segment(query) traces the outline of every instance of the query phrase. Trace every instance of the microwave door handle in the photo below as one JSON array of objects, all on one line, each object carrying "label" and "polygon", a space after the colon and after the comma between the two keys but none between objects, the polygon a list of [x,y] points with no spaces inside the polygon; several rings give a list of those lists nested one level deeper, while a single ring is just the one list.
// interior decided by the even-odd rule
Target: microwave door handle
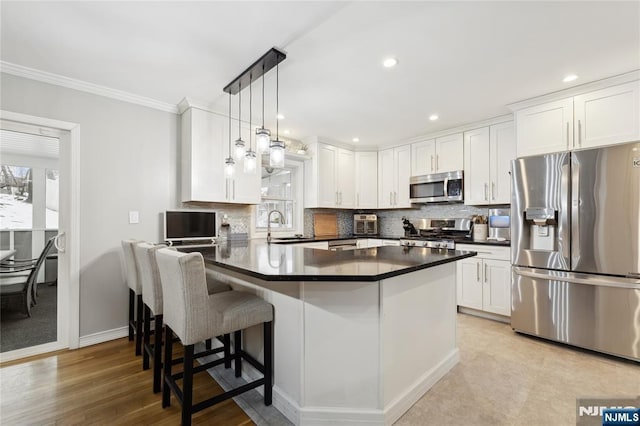
[{"label": "microwave door handle", "polygon": [[444,196],[445,198],[448,197],[448,186],[449,178],[445,178],[444,181]]}]

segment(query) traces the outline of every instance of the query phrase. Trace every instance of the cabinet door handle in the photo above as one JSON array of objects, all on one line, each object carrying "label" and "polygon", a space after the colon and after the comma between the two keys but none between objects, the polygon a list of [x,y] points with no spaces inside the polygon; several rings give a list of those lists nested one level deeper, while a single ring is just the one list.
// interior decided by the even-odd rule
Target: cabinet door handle
[{"label": "cabinet door handle", "polygon": [[486,183],[484,183],[484,200],[487,201],[488,201],[488,184]]},{"label": "cabinet door handle", "polygon": [[434,155],[431,155],[430,158],[430,169],[432,173],[434,170]]},{"label": "cabinet door handle", "polygon": [[487,264],[484,264],[484,281],[486,284],[487,280],[488,273],[487,268]]},{"label": "cabinet door handle", "polygon": [[357,199],[356,202],[357,206],[360,206],[359,193],[357,193],[356,198]]},{"label": "cabinet door handle", "polygon": [[492,200],[494,200],[496,199],[495,188],[495,182],[492,181],[491,186],[491,196]]},{"label": "cabinet door handle", "polygon": [[342,198],[342,193],[340,190],[339,195],[339,204],[342,205],[343,197]]},{"label": "cabinet door handle", "polygon": [[335,195],[335,204],[338,205],[338,193],[336,190]]},{"label": "cabinet door handle", "polygon": [[397,205],[397,192],[394,191],[394,205]]},{"label": "cabinet door handle", "polygon": [[[568,148],[569,144],[569,124],[570,124],[567,120],[566,127],[566,145]],[[574,144],[575,146],[575,143]]]},{"label": "cabinet door handle", "polygon": [[235,188],[235,180],[233,180],[232,183],[232,194],[234,201],[236,197]]},{"label": "cabinet door handle", "polygon": [[581,147],[582,132],[581,127],[581,120],[578,120],[578,145]]},{"label": "cabinet door handle", "polygon": [[477,269],[477,281],[479,282],[481,281],[480,276],[480,263],[478,262],[476,263]]},{"label": "cabinet door handle", "polygon": [[229,198],[229,179],[226,179],[225,192],[225,199],[228,200]]},{"label": "cabinet door handle", "polygon": [[394,193],[390,192],[390,197],[389,201],[390,200],[389,202],[390,206],[393,205],[393,194]]},{"label": "cabinet door handle", "polygon": [[439,170],[439,156],[440,155],[436,154],[436,171]]}]

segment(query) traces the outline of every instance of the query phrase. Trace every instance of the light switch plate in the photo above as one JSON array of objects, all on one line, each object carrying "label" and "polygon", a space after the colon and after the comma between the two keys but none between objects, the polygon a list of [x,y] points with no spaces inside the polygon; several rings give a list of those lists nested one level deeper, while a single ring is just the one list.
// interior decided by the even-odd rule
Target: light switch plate
[{"label": "light switch plate", "polygon": [[131,224],[135,224],[139,223],[139,212],[137,211],[129,211],[129,223]]}]

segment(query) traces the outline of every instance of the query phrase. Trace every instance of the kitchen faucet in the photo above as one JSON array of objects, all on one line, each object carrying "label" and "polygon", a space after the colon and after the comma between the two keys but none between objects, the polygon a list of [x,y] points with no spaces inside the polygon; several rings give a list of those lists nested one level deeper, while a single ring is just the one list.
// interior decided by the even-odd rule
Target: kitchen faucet
[{"label": "kitchen faucet", "polygon": [[278,210],[273,210],[268,213],[268,223],[267,242],[270,243],[271,241],[271,217],[272,213],[276,213],[280,215],[280,222],[281,224],[285,224],[285,219],[283,213]]}]

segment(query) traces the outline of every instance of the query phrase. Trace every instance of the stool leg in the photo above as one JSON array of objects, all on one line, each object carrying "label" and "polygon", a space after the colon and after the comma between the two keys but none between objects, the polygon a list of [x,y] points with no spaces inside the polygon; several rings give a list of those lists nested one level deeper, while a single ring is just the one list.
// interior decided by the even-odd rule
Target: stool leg
[{"label": "stool leg", "polygon": [[182,426],[186,426],[191,425],[193,388],[193,363],[194,345],[186,345],[184,348],[184,359],[183,382]]},{"label": "stool leg", "polygon": [[231,368],[231,364],[230,345],[230,334],[226,334],[223,336],[224,346],[224,352],[223,350],[224,358],[224,365],[226,369]]},{"label": "stool leg", "polygon": [[234,353],[235,373],[235,377],[241,377],[242,364],[241,360],[242,354],[241,356],[242,346],[242,338],[241,331],[239,330],[234,332]]},{"label": "stool leg", "polygon": [[265,381],[264,388],[264,403],[268,406],[272,404],[272,383],[273,379],[272,377],[273,373],[272,369],[273,359],[272,334],[272,322],[264,322],[264,377]]},{"label": "stool leg", "polygon": [[141,355],[142,351],[142,335],[143,313],[143,306],[142,295],[137,295],[136,318],[136,345],[135,352],[136,356]]},{"label": "stool leg", "polygon": [[133,341],[134,337],[134,329],[133,324],[135,313],[134,315],[135,309],[135,292],[131,289],[129,289],[129,341]]},{"label": "stool leg", "polygon": [[164,383],[162,389],[162,407],[164,408],[170,406],[171,387],[168,384],[171,379],[172,355],[172,350],[173,338],[171,329],[165,324],[165,337],[164,344],[165,352],[163,365],[164,375]]},{"label": "stool leg", "polygon": [[149,370],[149,354],[147,350],[150,346],[150,326],[151,312],[149,307],[144,303],[144,314],[143,325],[144,329],[143,334],[143,344],[144,344],[142,353],[143,357],[143,370]]},{"label": "stool leg", "polygon": [[153,392],[156,393],[160,392],[161,388],[161,378],[162,356],[161,352],[162,346],[162,331],[163,315],[157,315],[156,313],[155,318],[154,343],[153,377]]},{"label": "stool leg", "polygon": [[212,349],[212,339],[207,339],[205,342],[205,346],[207,351]]}]

